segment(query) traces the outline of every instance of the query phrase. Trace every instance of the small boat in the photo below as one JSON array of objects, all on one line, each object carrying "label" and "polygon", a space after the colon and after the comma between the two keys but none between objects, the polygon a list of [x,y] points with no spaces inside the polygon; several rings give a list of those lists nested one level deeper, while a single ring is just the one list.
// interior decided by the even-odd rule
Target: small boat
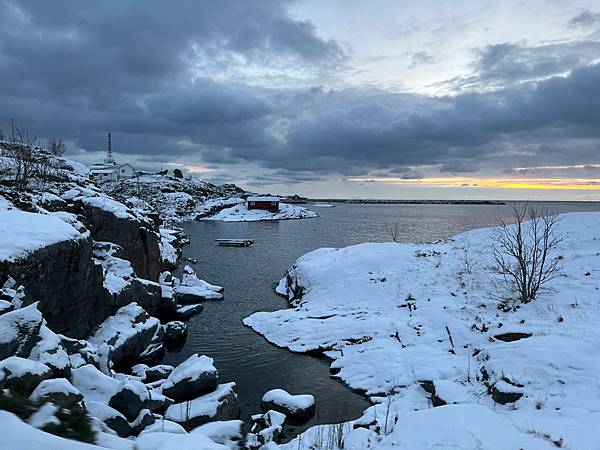
[{"label": "small boat", "polygon": [[250,246],[254,244],[254,240],[252,239],[216,239],[216,242],[221,246],[226,246],[245,247]]}]

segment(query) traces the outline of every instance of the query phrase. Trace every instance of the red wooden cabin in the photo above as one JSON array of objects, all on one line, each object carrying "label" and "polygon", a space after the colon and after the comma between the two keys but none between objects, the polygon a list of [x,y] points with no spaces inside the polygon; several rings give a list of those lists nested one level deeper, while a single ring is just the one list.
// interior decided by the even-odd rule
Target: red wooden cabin
[{"label": "red wooden cabin", "polygon": [[272,212],[279,212],[279,203],[280,199],[278,197],[258,196],[256,197],[247,197],[247,209],[250,210],[255,209],[266,210]]}]

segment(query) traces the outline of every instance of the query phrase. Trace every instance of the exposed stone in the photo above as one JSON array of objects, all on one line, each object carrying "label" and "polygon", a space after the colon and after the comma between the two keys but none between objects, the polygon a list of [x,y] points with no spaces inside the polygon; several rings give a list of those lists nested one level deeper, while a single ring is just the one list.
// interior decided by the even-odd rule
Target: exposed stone
[{"label": "exposed stone", "polygon": [[50,378],[52,374],[51,369],[39,362],[15,356],[0,361],[0,371],[6,373],[5,383],[5,387],[25,396],[29,396],[38,385],[43,381]]},{"label": "exposed stone", "polygon": [[511,342],[531,337],[532,335],[531,333],[513,332],[508,332],[510,333],[506,333],[495,335],[494,336],[495,339],[505,342]]},{"label": "exposed stone", "polygon": [[261,408],[265,411],[273,410],[284,414],[290,419],[296,421],[303,421],[307,420],[315,414],[315,401],[313,396],[308,394],[300,395],[292,395],[282,389],[274,389],[265,393],[261,401]]},{"label": "exposed stone", "polygon": [[55,379],[50,379],[42,381],[34,390],[30,397],[30,399],[38,404],[42,404],[46,402],[51,402],[63,408],[67,408],[68,409],[83,400],[83,396],[66,378],[59,378]]},{"label": "exposed stone", "polygon": [[122,247],[122,253],[115,256],[129,260],[138,276],[148,279],[157,281],[160,273],[160,254],[159,243],[160,239],[157,228],[151,220],[145,221],[134,218],[121,218],[110,212],[85,203],[79,202],[79,206],[84,213],[85,219],[91,230],[95,240],[112,242]]},{"label": "exposed stone", "polygon": [[181,364],[174,369],[165,382],[162,387],[162,393],[176,402],[182,402],[194,399],[200,395],[214,390],[218,384],[218,373],[213,364],[213,360],[207,356],[194,354]]},{"label": "exposed stone", "polygon": [[179,423],[188,431],[211,421],[223,421],[237,419],[240,413],[239,401],[235,389],[235,383],[227,383],[218,386],[215,391],[197,398],[193,400],[171,405],[167,410],[164,417],[169,420]]},{"label": "exposed stone", "polygon": [[187,326],[184,322],[178,321],[173,321],[167,323],[164,327],[165,337],[165,341],[177,342],[184,341],[187,336]]},{"label": "exposed stone", "polygon": [[109,314],[110,310],[107,293],[103,288],[103,280],[102,267],[94,263],[92,257],[92,239],[89,237],[80,239],[70,239],[50,245],[33,252],[17,261],[8,261],[0,262],[0,273],[7,273],[27,287],[29,297],[24,299],[24,304],[31,304],[35,298],[39,302],[39,308],[52,330],[74,337],[84,337]]},{"label": "exposed stone", "polygon": [[33,304],[27,307],[6,313],[0,316],[0,327],[3,331],[0,335],[0,360],[13,355],[15,356],[28,357],[31,351],[37,342],[39,333],[43,320],[42,315],[38,309],[37,304]]}]

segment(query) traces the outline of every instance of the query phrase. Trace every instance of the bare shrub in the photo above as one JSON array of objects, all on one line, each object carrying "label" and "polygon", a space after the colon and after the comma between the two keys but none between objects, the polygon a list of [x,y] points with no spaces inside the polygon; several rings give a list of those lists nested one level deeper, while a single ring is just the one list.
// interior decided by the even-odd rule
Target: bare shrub
[{"label": "bare shrub", "polygon": [[400,240],[402,232],[402,225],[400,217],[397,217],[394,222],[388,225],[388,232],[392,241],[396,243],[401,241]]},{"label": "bare shrub", "polygon": [[59,157],[63,155],[64,154],[66,150],[66,146],[63,141],[62,139],[57,139],[53,137],[52,137],[48,140],[47,147],[48,151],[54,155]]},{"label": "bare shrub", "polygon": [[538,297],[546,288],[547,283],[558,276],[561,269],[560,262],[561,258],[551,254],[566,236],[558,231],[559,218],[557,214],[549,212],[547,208],[538,208],[527,203],[520,207],[514,205],[511,223],[501,220],[501,224],[494,236],[492,270],[501,276],[502,283],[512,291],[517,293],[519,300],[523,303],[528,303]]}]

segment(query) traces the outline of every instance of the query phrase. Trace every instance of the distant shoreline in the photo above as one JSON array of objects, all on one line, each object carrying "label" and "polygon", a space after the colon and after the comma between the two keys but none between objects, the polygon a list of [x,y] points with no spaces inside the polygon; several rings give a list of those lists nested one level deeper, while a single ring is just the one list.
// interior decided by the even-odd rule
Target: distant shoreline
[{"label": "distant shoreline", "polygon": [[337,203],[360,204],[451,204],[466,205],[464,204],[473,205],[505,205],[506,201],[488,200],[402,200],[380,199],[307,199],[307,203]]},{"label": "distant shoreline", "polygon": [[[305,203],[335,203],[358,204],[439,204],[462,205],[505,205],[515,203],[522,203],[527,200],[419,200],[415,199],[411,200],[395,199],[334,199],[308,198]],[[600,201],[596,200],[529,200],[533,203],[599,203]]]}]

